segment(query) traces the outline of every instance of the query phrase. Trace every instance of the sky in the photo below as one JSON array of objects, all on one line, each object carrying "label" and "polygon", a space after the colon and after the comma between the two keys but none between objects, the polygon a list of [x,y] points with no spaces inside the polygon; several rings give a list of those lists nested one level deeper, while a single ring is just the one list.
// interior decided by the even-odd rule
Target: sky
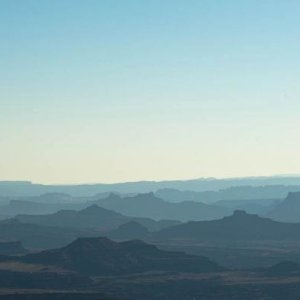
[{"label": "sky", "polygon": [[294,0],[91,0],[0,0],[0,180],[29,180],[42,183],[73,183],[184,179],[206,177],[221,177],[256,176],[299,173],[300,169],[300,75],[300,1]]}]

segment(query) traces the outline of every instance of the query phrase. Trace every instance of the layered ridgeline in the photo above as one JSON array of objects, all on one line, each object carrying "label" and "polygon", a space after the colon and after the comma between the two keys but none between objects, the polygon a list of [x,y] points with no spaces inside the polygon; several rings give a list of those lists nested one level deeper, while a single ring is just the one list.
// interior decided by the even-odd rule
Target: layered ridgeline
[{"label": "layered ridgeline", "polygon": [[62,210],[52,214],[44,215],[17,215],[14,219],[20,222],[34,224],[67,228],[82,228],[87,229],[91,228],[105,231],[109,231],[117,228],[117,227],[130,221],[135,221],[145,226],[148,230],[152,231],[157,230],[180,223],[181,222],[170,220],[163,220],[157,221],[147,218],[129,217],[115,211],[101,207],[95,204],[94,204],[80,211],[74,210]]},{"label": "layered ridgeline", "polygon": [[[178,224],[181,222],[169,220],[164,220],[156,221],[149,218],[138,218],[125,216],[121,214],[98,206],[94,204],[80,211],[72,210],[63,210],[52,214],[44,215],[19,215],[11,219],[0,221],[0,239],[5,240],[17,240],[22,242],[26,248],[51,248],[63,246],[71,242],[78,237],[89,237],[103,235],[108,235],[109,232],[116,229],[121,225],[131,222],[135,222],[140,224],[145,227],[147,231],[152,231],[159,230],[166,227]],[[139,237],[134,234],[132,237]]]},{"label": "layered ridgeline", "polygon": [[[1,205],[1,214],[3,218],[11,217],[20,214],[28,214],[32,215],[45,214],[51,214],[61,210],[81,210],[93,204],[98,204],[98,205],[132,217],[140,217],[157,219],[174,219],[183,221],[196,220],[209,220],[216,219],[229,215],[236,209],[240,209],[245,210],[250,213],[256,213],[260,215],[267,215],[274,211],[274,218],[280,218],[281,203],[284,199],[276,198],[256,198],[259,196],[251,193],[252,187],[239,187],[235,188],[231,188],[225,191],[213,192],[202,192],[205,197],[201,203],[199,196],[199,192],[171,190],[162,190],[152,193],[123,195],[108,193],[97,194],[91,197],[72,197],[69,195],[56,193],[30,197],[22,197],[16,200],[7,200],[7,202]],[[221,200],[208,204],[212,200],[210,194],[212,193],[217,194],[221,193]],[[265,194],[265,197],[271,196],[275,187],[268,187],[271,190]],[[298,218],[293,216],[295,212],[292,207],[291,221]],[[287,215],[283,220],[289,221],[288,209]],[[248,199],[242,199],[248,194]],[[226,199],[231,195],[233,199]],[[263,190],[267,190],[267,187],[262,187]],[[275,212],[278,205],[278,213]],[[283,214],[285,208],[283,206]]]},{"label": "layered ridgeline", "polygon": [[294,193],[289,193],[285,200],[280,203],[271,210],[266,216],[271,218],[275,220],[286,222],[300,222],[300,192],[292,192]]},{"label": "layered ridgeline", "polygon": [[243,200],[262,201],[270,199],[284,199],[288,192],[300,190],[300,186],[269,185],[258,186],[244,185],[239,185],[217,190],[211,190],[199,192],[199,191],[171,189],[161,189],[155,192],[156,196],[170,202],[193,201],[198,202],[211,203],[215,203],[219,201],[226,200]]},{"label": "layered ridgeline", "polygon": [[[230,214],[234,209],[230,207],[223,207],[221,204],[217,205],[213,205],[192,201],[184,201],[177,203],[169,202],[157,197],[154,193],[145,193],[147,194],[130,195],[104,194],[98,195],[88,198],[81,198],[80,202],[76,202],[68,201],[73,198],[63,195],[54,194],[52,198],[50,194],[16,200],[12,200],[8,203],[2,206],[1,211],[6,215],[14,216],[18,214],[28,214],[32,215],[45,214],[51,214],[60,210],[81,210],[95,204],[105,208],[111,210],[133,217],[137,217],[150,218],[158,220],[163,219],[174,219],[183,221],[194,220],[207,220],[216,219]],[[45,199],[52,199],[47,203]],[[60,201],[57,200],[61,197]]]},{"label": "layered ridgeline", "polygon": [[127,197],[123,197],[111,193],[109,197],[93,202],[102,207],[113,210],[126,215],[138,217],[146,217],[158,220],[161,219],[171,219],[183,221],[194,220],[210,220],[219,218],[231,214],[233,210],[230,208],[191,201],[185,201],[176,203],[172,203],[159,198],[153,193],[147,193],[143,194],[139,194],[135,196]]},{"label": "layered ridgeline", "polygon": [[[60,193],[69,194],[75,197],[89,197],[98,193],[105,193],[114,191],[121,193],[145,193],[162,189],[175,189],[183,191],[194,191],[199,192],[212,191],[216,191],[233,187],[254,187],[251,192],[244,190],[247,194],[243,193],[246,198],[240,198],[242,192],[239,192],[239,198],[234,199],[250,199],[254,194],[256,199],[265,198],[284,198],[289,191],[300,191],[300,176],[294,176],[290,177],[286,176],[275,176],[273,177],[256,177],[234,178],[224,179],[208,178],[204,178],[189,180],[165,181],[156,182],[152,181],[133,182],[110,184],[92,184],[70,185],[50,185],[36,184],[26,181],[0,181],[0,196],[6,197],[31,196],[35,196],[47,193]],[[232,194],[231,196],[225,199],[232,199]],[[219,197],[216,201],[221,199]],[[257,191],[255,187],[258,187]]]},{"label": "layered ridgeline", "polygon": [[189,240],[200,241],[252,241],[264,241],[271,240],[278,241],[291,240],[300,241],[300,223],[285,223],[279,222],[253,214],[247,214],[246,212],[237,210],[232,216],[221,218],[223,219],[208,221],[197,221],[189,222],[161,230],[153,235],[153,240],[180,240],[185,241]]},{"label": "layered ridgeline", "polygon": [[[268,218],[263,218],[253,214],[248,214],[243,211],[235,211],[233,215],[210,221],[190,221],[179,225],[177,221],[156,221],[147,218],[129,217],[113,211],[94,205],[93,205],[81,211],[60,211],[56,213],[47,215],[20,215],[10,220],[0,222],[0,239],[11,239],[20,240],[26,247],[51,247],[64,245],[78,237],[104,235],[117,240],[123,240],[137,238],[155,241],[160,240],[166,241],[170,239],[182,240],[209,241],[223,241],[230,240],[234,241],[265,240],[279,240],[277,241],[289,240],[300,241],[300,224],[286,223],[275,221]],[[113,197],[119,201],[119,197]]]}]

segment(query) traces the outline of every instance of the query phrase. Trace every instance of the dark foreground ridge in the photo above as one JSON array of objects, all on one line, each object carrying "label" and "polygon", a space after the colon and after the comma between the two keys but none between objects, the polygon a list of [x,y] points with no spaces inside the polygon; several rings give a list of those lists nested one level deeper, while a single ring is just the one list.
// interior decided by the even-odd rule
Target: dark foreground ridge
[{"label": "dark foreground ridge", "polygon": [[167,271],[190,272],[214,272],[223,270],[224,269],[205,257],[190,255],[180,252],[173,252],[160,250],[156,247],[137,240],[118,243],[106,238],[80,238],[65,247],[53,250],[48,250],[35,254],[27,255],[20,259],[22,262],[46,265],[53,265],[65,269],[75,271],[82,274],[91,275],[127,274],[150,271]]},{"label": "dark foreground ridge", "polygon": [[104,299],[133,300],[163,300],[167,299],[178,300],[219,300],[223,299],[238,300],[253,300],[262,299],[281,300],[287,295],[286,299],[300,299],[300,266],[293,262],[283,262],[267,269],[247,271],[226,270],[204,257],[191,255],[180,252],[163,251],[152,245],[136,240],[118,243],[105,238],[80,238],[65,247],[22,256],[0,256],[0,299],[30,299],[97,300]]}]

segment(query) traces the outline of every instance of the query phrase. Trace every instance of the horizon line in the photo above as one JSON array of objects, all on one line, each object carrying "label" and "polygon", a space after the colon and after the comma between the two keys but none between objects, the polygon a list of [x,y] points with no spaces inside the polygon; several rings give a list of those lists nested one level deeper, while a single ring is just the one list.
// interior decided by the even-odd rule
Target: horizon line
[{"label": "horizon line", "polygon": [[112,185],[125,184],[148,183],[156,183],[173,182],[196,181],[202,181],[225,180],[223,181],[230,180],[258,179],[275,178],[295,178],[300,177],[300,173],[293,173],[289,174],[278,174],[268,175],[254,176],[248,175],[250,176],[230,177],[200,177],[196,178],[178,179],[169,179],[153,180],[149,179],[141,180],[126,181],[108,182],[71,182],[67,183],[43,182],[45,183],[28,180],[18,180],[0,179],[0,183],[20,183],[29,184],[44,185],[67,186],[90,185]]}]

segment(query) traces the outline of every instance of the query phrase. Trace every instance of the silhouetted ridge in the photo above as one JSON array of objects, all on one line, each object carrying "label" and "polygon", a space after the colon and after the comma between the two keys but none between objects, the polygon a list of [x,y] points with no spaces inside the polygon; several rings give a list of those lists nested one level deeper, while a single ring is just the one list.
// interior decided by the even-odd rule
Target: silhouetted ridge
[{"label": "silhouetted ridge", "polygon": [[[24,223],[39,224],[39,225],[83,229],[95,229],[107,232],[117,228],[121,225],[133,221],[137,222],[153,231],[173,225],[178,224],[178,221],[165,220],[157,221],[147,218],[130,217],[106,208],[101,207],[97,204],[93,204],[81,210],[61,210],[55,213],[46,215],[17,215],[14,219]],[[112,200],[106,200],[109,198],[105,198],[106,201],[114,201]],[[142,237],[140,234],[135,237]],[[123,200],[117,195],[118,200],[119,199]]]},{"label": "silhouetted ridge", "polygon": [[114,217],[118,216],[122,216],[122,215],[118,213],[111,210],[106,209],[99,206],[95,204],[92,205],[80,211],[78,211],[77,215],[81,216],[88,215],[89,217],[93,216],[102,217],[107,217],[114,216]]},{"label": "silhouetted ridge", "polygon": [[32,223],[49,226],[69,227],[76,228],[100,228],[108,230],[115,228],[129,220],[128,217],[122,215],[116,212],[97,206],[99,205],[94,204],[80,211],[70,210],[62,210],[57,212],[53,214],[45,215],[19,215],[14,218],[18,220],[25,223]]},{"label": "silhouetted ridge", "polygon": [[106,237],[99,237],[95,238],[85,237],[83,238],[79,238],[77,239],[73,242],[65,247],[63,248],[66,249],[74,249],[78,250],[80,248],[84,250],[87,249],[91,249],[93,248],[99,250],[99,249],[108,248],[108,249],[117,245],[118,245],[118,243],[111,240]]},{"label": "silhouetted ridge", "polygon": [[267,218],[263,218],[253,214],[249,214],[240,210],[236,210],[232,216],[222,218],[218,220],[206,221],[190,222],[164,229],[154,234],[154,239],[178,239],[201,240],[211,241],[218,240],[220,241],[225,240],[239,241],[248,240],[300,240],[300,224],[284,223],[277,222]]},{"label": "silhouetted ridge", "polygon": [[228,215],[232,213],[232,209],[214,205],[209,205],[201,202],[185,201],[178,203],[171,203],[159,198],[154,193],[150,193],[138,194],[134,196],[121,198],[120,196],[111,195],[107,198],[101,199],[95,202],[102,207],[104,207],[128,216],[150,218],[157,220],[165,219],[186,221],[189,220],[205,220],[216,219]]},{"label": "silhouetted ridge", "polygon": [[248,222],[255,222],[255,220],[259,220],[258,221],[265,219],[265,218],[260,217],[256,214],[250,214],[243,210],[235,210],[231,216],[224,217],[223,220],[226,220],[234,222],[239,222],[239,221],[243,222],[243,223],[247,221]]},{"label": "silhouetted ridge", "polygon": [[80,238],[67,246],[59,249],[45,251],[35,254],[28,255],[20,259],[23,262],[47,265],[53,265],[85,274],[92,275],[122,274],[149,271],[154,270],[161,271],[207,272],[223,270],[222,268],[204,257],[188,255],[180,252],[169,252],[160,250],[156,247],[137,240],[129,241],[120,243],[114,242],[106,238]]}]

